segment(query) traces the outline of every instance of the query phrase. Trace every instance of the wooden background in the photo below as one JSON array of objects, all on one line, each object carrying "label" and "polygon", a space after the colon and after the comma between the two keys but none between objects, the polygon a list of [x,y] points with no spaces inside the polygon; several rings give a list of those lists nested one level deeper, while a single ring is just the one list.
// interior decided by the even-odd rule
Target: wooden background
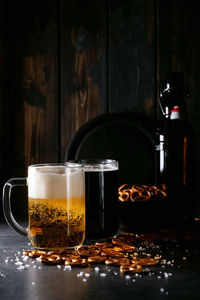
[{"label": "wooden background", "polygon": [[67,146],[75,132],[87,121],[99,115],[114,112],[133,112],[141,114],[151,119],[156,123],[160,117],[158,102],[159,87],[166,71],[184,71],[185,80],[190,91],[190,96],[187,102],[187,109],[188,117],[196,138],[195,154],[196,166],[196,214],[200,216],[200,207],[199,194],[197,189],[200,178],[200,130],[200,87],[199,83],[200,75],[200,34],[198,1],[192,0],[107,0],[45,0],[41,1],[35,0],[18,1],[0,0],[0,180],[1,188],[6,180],[12,177],[26,176],[28,165],[41,162],[63,162]]}]

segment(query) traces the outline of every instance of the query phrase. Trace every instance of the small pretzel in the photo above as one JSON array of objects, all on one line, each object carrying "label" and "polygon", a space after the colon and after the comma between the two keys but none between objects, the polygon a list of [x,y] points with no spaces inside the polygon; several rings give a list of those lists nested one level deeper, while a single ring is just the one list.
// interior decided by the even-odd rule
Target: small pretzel
[{"label": "small pretzel", "polygon": [[106,265],[119,266],[126,264],[130,264],[130,260],[127,258],[108,258],[110,259],[106,259],[105,262]]},{"label": "small pretzel", "polygon": [[140,273],[142,270],[142,266],[140,265],[130,264],[128,265],[124,264],[120,266],[120,272],[124,274],[129,274]]},{"label": "small pretzel", "polygon": [[120,247],[124,245],[127,245],[129,243],[133,243],[137,240],[136,239],[135,237],[118,237],[120,238],[116,237],[118,238],[113,238],[112,241],[113,244],[116,245],[120,246]]},{"label": "small pretzel", "polygon": [[88,266],[88,262],[87,259],[83,258],[70,258],[72,259],[68,259],[65,261],[65,265],[69,265],[75,267],[86,267]]},{"label": "small pretzel", "polygon": [[35,250],[25,250],[27,251],[23,251],[23,255],[27,256],[31,258],[37,258],[41,256],[42,255],[46,255],[46,252],[45,251]]},{"label": "small pretzel", "polygon": [[74,258],[75,259],[79,259],[83,258],[79,255],[77,254],[73,255],[75,254],[62,254],[61,256],[62,260],[67,261],[65,260],[72,259]]},{"label": "small pretzel", "polygon": [[112,243],[106,242],[96,242],[95,245],[95,247],[101,250],[101,249],[106,248],[111,248],[113,246]]},{"label": "small pretzel", "polygon": [[124,187],[128,187],[128,185],[127,184],[123,184],[123,185],[119,187],[118,192],[121,192]]},{"label": "small pretzel", "polygon": [[107,257],[101,256],[92,256],[88,258],[88,262],[92,264],[99,263],[104,263]]},{"label": "small pretzel", "polygon": [[136,251],[136,247],[134,246],[126,245],[126,244],[122,246],[123,251],[126,252],[131,253]]},{"label": "small pretzel", "polygon": [[61,263],[62,260],[60,255],[52,255],[46,254],[48,255],[41,255],[40,258],[40,262],[43,263],[53,265]]},{"label": "small pretzel", "polygon": [[126,255],[122,252],[113,250],[112,248],[106,248],[101,252],[101,256],[107,256],[111,257],[120,258],[126,257]]},{"label": "small pretzel", "polygon": [[156,259],[148,257],[144,258],[136,258],[131,260],[132,264],[138,264],[142,266],[150,266],[158,264],[158,261]]},{"label": "small pretzel", "polygon": [[84,258],[87,258],[93,255],[98,255],[100,252],[101,251],[94,246],[82,246],[84,247],[80,247],[77,251],[80,256]]},{"label": "small pretzel", "polygon": [[51,255],[61,255],[70,254],[74,253],[74,250],[70,249],[66,250],[58,250],[50,251],[46,254]]},{"label": "small pretzel", "polygon": [[127,192],[119,192],[119,196],[121,201],[123,202],[127,201],[129,197],[129,193]]},{"label": "small pretzel", "polygon": [[131,238],[135,237],[135,233],[119,233],[119,235],[118,233],[116,237],[119,238],[127,238],[131,237]]}]

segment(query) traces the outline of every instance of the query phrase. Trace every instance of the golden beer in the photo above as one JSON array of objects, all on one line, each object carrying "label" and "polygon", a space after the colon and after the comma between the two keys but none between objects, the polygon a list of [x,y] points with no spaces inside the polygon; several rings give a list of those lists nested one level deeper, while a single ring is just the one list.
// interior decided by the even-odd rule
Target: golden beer
[{"label": "golden beer", "polygon": [[79,170],[70,170],[63,168],[58,168],[55,172],[55,168],[51,168],[40,168],[37,170],[29,168],[28,181],[28,214],[29,218],[28,227],[28,235],[34,247],[38,249],[73,249],[82,245],[85,235],[85,205],[84,174]]}]

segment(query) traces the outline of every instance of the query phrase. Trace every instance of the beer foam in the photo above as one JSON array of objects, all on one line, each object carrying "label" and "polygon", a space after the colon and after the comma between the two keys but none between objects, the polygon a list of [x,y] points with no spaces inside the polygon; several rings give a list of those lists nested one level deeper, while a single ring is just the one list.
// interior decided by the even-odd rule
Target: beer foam
[{"label": "beer foam", "polygon": [[84,189],[85,182],[84,179],[84,174],[79,170],[68,170],[64,167],[54,167],[40,167],[36,168],[30,167],[28,171],[28,194],[29,198],[46,199],[59,199],[83,196],[85,192]]}]

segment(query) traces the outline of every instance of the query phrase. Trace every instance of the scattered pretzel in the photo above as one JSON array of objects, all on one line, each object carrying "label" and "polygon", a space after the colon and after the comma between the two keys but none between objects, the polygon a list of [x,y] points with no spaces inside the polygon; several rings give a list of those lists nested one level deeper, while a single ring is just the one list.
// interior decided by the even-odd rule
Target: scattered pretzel
[{"label": "scattered pretzel", "polygon": [[96,242],[95,245],[95,247],[101,250],[101,249],[106,248],[110,248],[114,245],[112,243],[106,242]]},{"label": "scattered pretzel", "polygon": [[131,274],[138,273],[142,272],[142,266],[140,265],[131,264],[127,265],[128,264],[122,264],[120,267],[120,272],[124,274]]},{"label": "scattered pretzel", "polygon": [[90,246],[84,246],[79,248],[78,251],[77,251],[80,256],[84,258],[87,258],[93,255],[98,255],[100,252],[101,251],[94,246],[92,245]]},{"label": "scattered pretzel", "polygon": [[40,262],[43,263],[53,265],[61,263],[62,260],[60,255],[55,255],[57,254],[51,255],[47,254],[45,255],[41,255],[40,258]]},{"label": "scattered pretzel", "polygon": [[102,252],[101,251],[101,256],[106,256],[118,258],[122,258],[127,257],[125,256],[127,255],[122,252],[113,250],[112,248],[104,248]]},{"label": "scattered pretzel", "polygon": [[120,266],[126,264],[130,264],[130,260],[127,258],[108,258],[110,259],[106,259],[105,262],[106,265],[116,266]]},{"label": "scattered pretzel", "polygon": [[73,254],[74,252],[74,250],[70,249],[66,249],[68,250],[58,250],[50,251],[46,254],[53,255],[55,255],[53,254],[58,255]]},{"label": "scattered pretzel", "polygon": [[79,255],[75,253],[76,254],[62,254],[61,256],[62,260],[64,260],[65,261],[69,259],[74,259],[72,258],[76,259],[80,259],[83,258]]},{"label": "scattered pretzel", "polygon": [[37,258],[41,256],[42,255],[46,255],[46,252],[45,251],[35,250],[25,250],[27,251],[23,251],[23,255],[27,256],[31,258]]},{"label": "scattered pretzel", "polygon": [[150,266],[158,264],[158,260],[155,259],[150,257],[147,257],[143,258],[135,258],[131,260],[132,265],[133,264],[137,264],[143,266]]},{"label": "scattered pretzel", "polygon": [[134,238],[114,238],[113,237],[112,242],[114,245],[119,245],[117,246],[122,247],[130,243],[132,243],[136,241],[136,239]]},{"label": "scattered pretzel", "polygon": [[98,255],[96,256],[92,256],[88,258],[88,262],[92,264],[98,264],[96,263],[100,264],[98,263],[104,263],[107,257],[102,256]]},{"label": "scattered pretzel", "polygon": [[136,247],[134,246],[126,245],[126,244],[122,246],[123,251],[125,252],[132,253],[136,251]]},{"label": "scattered pretzel", "polygon": [[68,258],[70,259],[65,260],[65,265],[69,265],[75,267],[86,267],[88,266],[88,262],[87,259],[83,258],[70,258],[72,259]]}]

